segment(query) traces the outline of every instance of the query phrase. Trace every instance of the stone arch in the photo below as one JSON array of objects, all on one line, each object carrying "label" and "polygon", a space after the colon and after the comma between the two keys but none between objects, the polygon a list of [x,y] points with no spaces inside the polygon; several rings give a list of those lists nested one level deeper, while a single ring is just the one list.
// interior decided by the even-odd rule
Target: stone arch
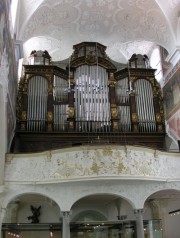
[{"label": "stone arch", "polygon": [[162,188],[157,191],[153,192],[146,198],[145,203],[145,207],[148,208],[151,213],[151,217],[148,217],[148,219],[158,220],[161,221],[161,228],[163,231],[163,237],[170,237],[170,236],[174,237],[176,236],[175,232],[173,235],[174,229],[174,227],[177,227],[176,232],[180,233],[180,229],[178,225],[180,220],[180,213],[176,213],[177,216],[171,216],[171,213],[180,209],[180,189],[164,188],[163,190]]},{"label": "stone arch", "polygon": [[[37,217],[38,218],[36,222],[33,219],[34,215],[33,211],[38,210],[39,212],[40,219],[44,222],[50,222],[49,218],[48,217],[52,216],[54,220],[54,221],[58,222],[59,221],[60,213],[60,208],[58,203],[51,197],[45,194],[32,192],[26,193],[28,192],[25,193],[17,194],[9,199],[4,209],[6,209],[6,213],[3,219],[5,221],[3,222],[13,223],[39,223],[39,218]],[[48,212],[49,216],[44,215]]]},{"label": "stone arch", "polygon": [[[72,219],[73,221],[77,219],[78,217],[82,215],[93,214],[101,215],[101,219],[99,218],[101,220],[104,219],[104,221],[113,220],[117,220],[126,219],[128,213],[131,217],[135,215],[133,214],[134,208],[132,204],[127,198],[120,196],[116,194],[108,193],[97,193],[91,194],[93,193],[90,194],[82,197],[74,202],[74,203],[71,208],[73,217],[72,215]],[[84,217],[81,218],[84,220],[88,219],[86,220],[93,218]]]},{"label": "stone arch", "polygon": [[106,220],[108,219],[101,213],[97,211],[87,210],[82,212],[81,212],[74,217],[72,221],[82,221],[82,218],[80,217],[84,217],[89,216],[95,218],[94,220],[99,220],[97,221]]},{"label": "stone arch", "polygon": [[90,196],[97,195],[104,196],[108,195],[115,196],[118,198],[118,197],[123,199],[127,201],[132,207],[134,207],[134,203],[128,198],[122,195],[122,197],[120,194],[116,193],[111,193],[107,191],[107,193],[95,191],[93,192],[89,192],[89,190],[86,194],[82,194],[80,195],[79,193],[79,197],[76,198],[74,202],[74,203],[71,204],[71,209],[73,205],[82,199],[87,197]]}]

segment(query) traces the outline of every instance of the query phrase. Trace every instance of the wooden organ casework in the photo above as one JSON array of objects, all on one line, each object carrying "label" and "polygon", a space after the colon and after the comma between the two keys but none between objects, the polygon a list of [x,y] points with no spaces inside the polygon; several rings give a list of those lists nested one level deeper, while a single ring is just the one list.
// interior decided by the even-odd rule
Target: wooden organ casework
[{"label": "wooden organ casework", "polygon": [[165,135],[164,126],[164,113],[160,87],[154,76],[155,69],[150,68],[148,59],[146,55],[132,55],[124,69],[118,71],[115,66],[105,53],[106,47],[98,43],[92,42],[84,42],[74,46],[74,51],[70,58],[65,69],[58,67],[51,61],[51,57],[47,51],[32,51],[29,60],[29,64],[24,65],[24,74],[19,83],[17,106],[17,126],[16,133],[11,150],[14,152],[33,152],[78,145],[100,143],[126,144],[141,145],[156,148],[163,148],[163,144]]}]

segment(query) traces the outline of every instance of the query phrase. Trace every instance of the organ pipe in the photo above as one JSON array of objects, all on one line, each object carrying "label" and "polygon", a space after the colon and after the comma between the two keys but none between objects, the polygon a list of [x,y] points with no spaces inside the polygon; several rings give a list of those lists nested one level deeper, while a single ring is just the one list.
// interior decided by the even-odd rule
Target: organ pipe
[{"label": "organ pipe", "polygon": [[66,131],[67,129],[67,116],[68,104],[67,106],[68,100],[68,92],[67,90],[68,84],[67,80],[64,79],[56,75],[54,75],[54,79],[53,86],[54,84],[53,93],[54,104],[53,107],[53,112],[54,118],[53,116],[54,131]]},{"label": "organ pipe", "polygon": [[144,79],[140,79],[136,80],[134,85],[135,87],[135,94],[138,118],[139,118],[139,126],[140,132],[152,132],[156,131],[156,124],[154,108],[153,101],[153,94],[152,87],[150,82]]},{"label": "organ pipe", "polygon": [[30,131],[41,131],[45,130],[46,123],[47,117],[47,100],[48,92],[47,94],[48,84],[47,79],[41,76],[35,76],[30,79],[28,87],[28,100],[27,119],[27,129]]},{"label": "organ pipe", "polygon": [[94,66],[83,65],[78,67],[75,74],[75,79],[76,83],[75,90],[75,104],[76,126],[76,131],[84,131],[88,132],[93,131],[95,132],[100,131],[105,131],[110,125],[110,109],[109,100],[108,75],[106,69],[96,65]]}]

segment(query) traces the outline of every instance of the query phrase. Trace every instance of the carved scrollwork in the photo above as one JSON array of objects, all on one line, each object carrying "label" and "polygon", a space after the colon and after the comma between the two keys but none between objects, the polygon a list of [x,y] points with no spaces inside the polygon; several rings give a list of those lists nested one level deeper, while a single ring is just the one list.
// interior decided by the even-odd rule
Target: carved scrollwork
[{"label": "carved scrollwork", "polygon": [[116,130],[118,130],[119,125],[118,121],[113,121],[113,128]]},{"label": "carved scrollwork", "polygon": [[157,122],[161,122],[161,117],[160,113],[156,113],[156,120]]},{"label": "carved scrollwork", "polygon": [[69,107],[68,112],[69,117],[74,117],[74,107]]},{"label": "carved scrollwork", "polygon": [[48,122],[51,122],[53,118],[53,115],[51,111],[48,111],[48,115],[47,116]]},{"label": "carved scrollwork", "polygon": [[117,108],[111,108],[111,114],[112,118],[117,118],[118,114]]},{"label": "carved scrollwork", "polygon": [[109,82],[108,82],[110,87],[115,87],[116,83],[116,81],[114,80],[109,80]]},{"label": "carved scrollwork", "polygon": [[74,121],[69,121],[69,129],[74,129]]},{"label": "carved scrollwork", "polygon": [[21,118],[21,120],[26,121],[27,119],[27,112],[26,111],[22,111]]},{"label": "carved scrollwork", "polygon": [[97,57],[95,52],[94,51],[90,51],[85,58],[85,62],[90,65],[93,65],[97,63]]},{"label": "carved scrollwork", "polygon": [[138,122],[138,118],[137,113],[132,113],[132,122]]}]

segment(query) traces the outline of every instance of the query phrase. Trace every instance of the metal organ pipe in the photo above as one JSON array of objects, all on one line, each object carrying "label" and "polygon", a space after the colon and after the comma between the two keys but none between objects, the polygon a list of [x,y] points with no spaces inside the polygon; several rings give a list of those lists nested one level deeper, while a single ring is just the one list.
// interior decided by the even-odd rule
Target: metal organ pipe
[{"label": "metal organ pipe", "polygon": [[150,82],[144,79],[138,79],[135,83],[135,90],[137,111],[139,120],[139,127],[141,132],[151,132],[156,131],[156,124],[154,108],[153,99],[153,94],[152,87]]},{"label": "metal organ pipe", "polygon": [[120,130],[126,132],[132,131],[131,130],[131,125],[130,110],[130,106],[126,104],[130,103],[129,102],[129,89],[128,78],[123,78],[125,79],[122,79],[117,82],[115,90],[116,90],[116,99],[119,104],[122,104],[117,107],[118,111],[118,116],[120,120],[119,125]]},{"label": "metal organ pipe", "polygon": [[31,78],[28,85],[28,100],[27,119],[27,130],[32,131],[42,131],[45,129],[45,125],[47,117],[47,109],[48,83],[46,79],[44,77],[40,76],[35,76]]},{"label": "metal organ pipe", "polygon": [[105,69],[99,66],[93,66],[83,65],[78,67],[75,74],[76,85],[75,88],[75,102],[76,128],[77,131],[87,131],[85,132],[95,131],[93,132],[101,131],[103,132],[106,128],[110,126],[110,109],[109,100],[108,81],[108,77],[107,73]]},{"label": "metal organ pipe", "polygon": [[64,131],[66,130],[67,120],[67,110],[68,94],[67,90],[68,86],[68,81],[56,75],[54,75],[54,81],[53,96],[55,104],[53,106],[53,112],[54,116],[53,118],[54,130],[57,131]]}]

